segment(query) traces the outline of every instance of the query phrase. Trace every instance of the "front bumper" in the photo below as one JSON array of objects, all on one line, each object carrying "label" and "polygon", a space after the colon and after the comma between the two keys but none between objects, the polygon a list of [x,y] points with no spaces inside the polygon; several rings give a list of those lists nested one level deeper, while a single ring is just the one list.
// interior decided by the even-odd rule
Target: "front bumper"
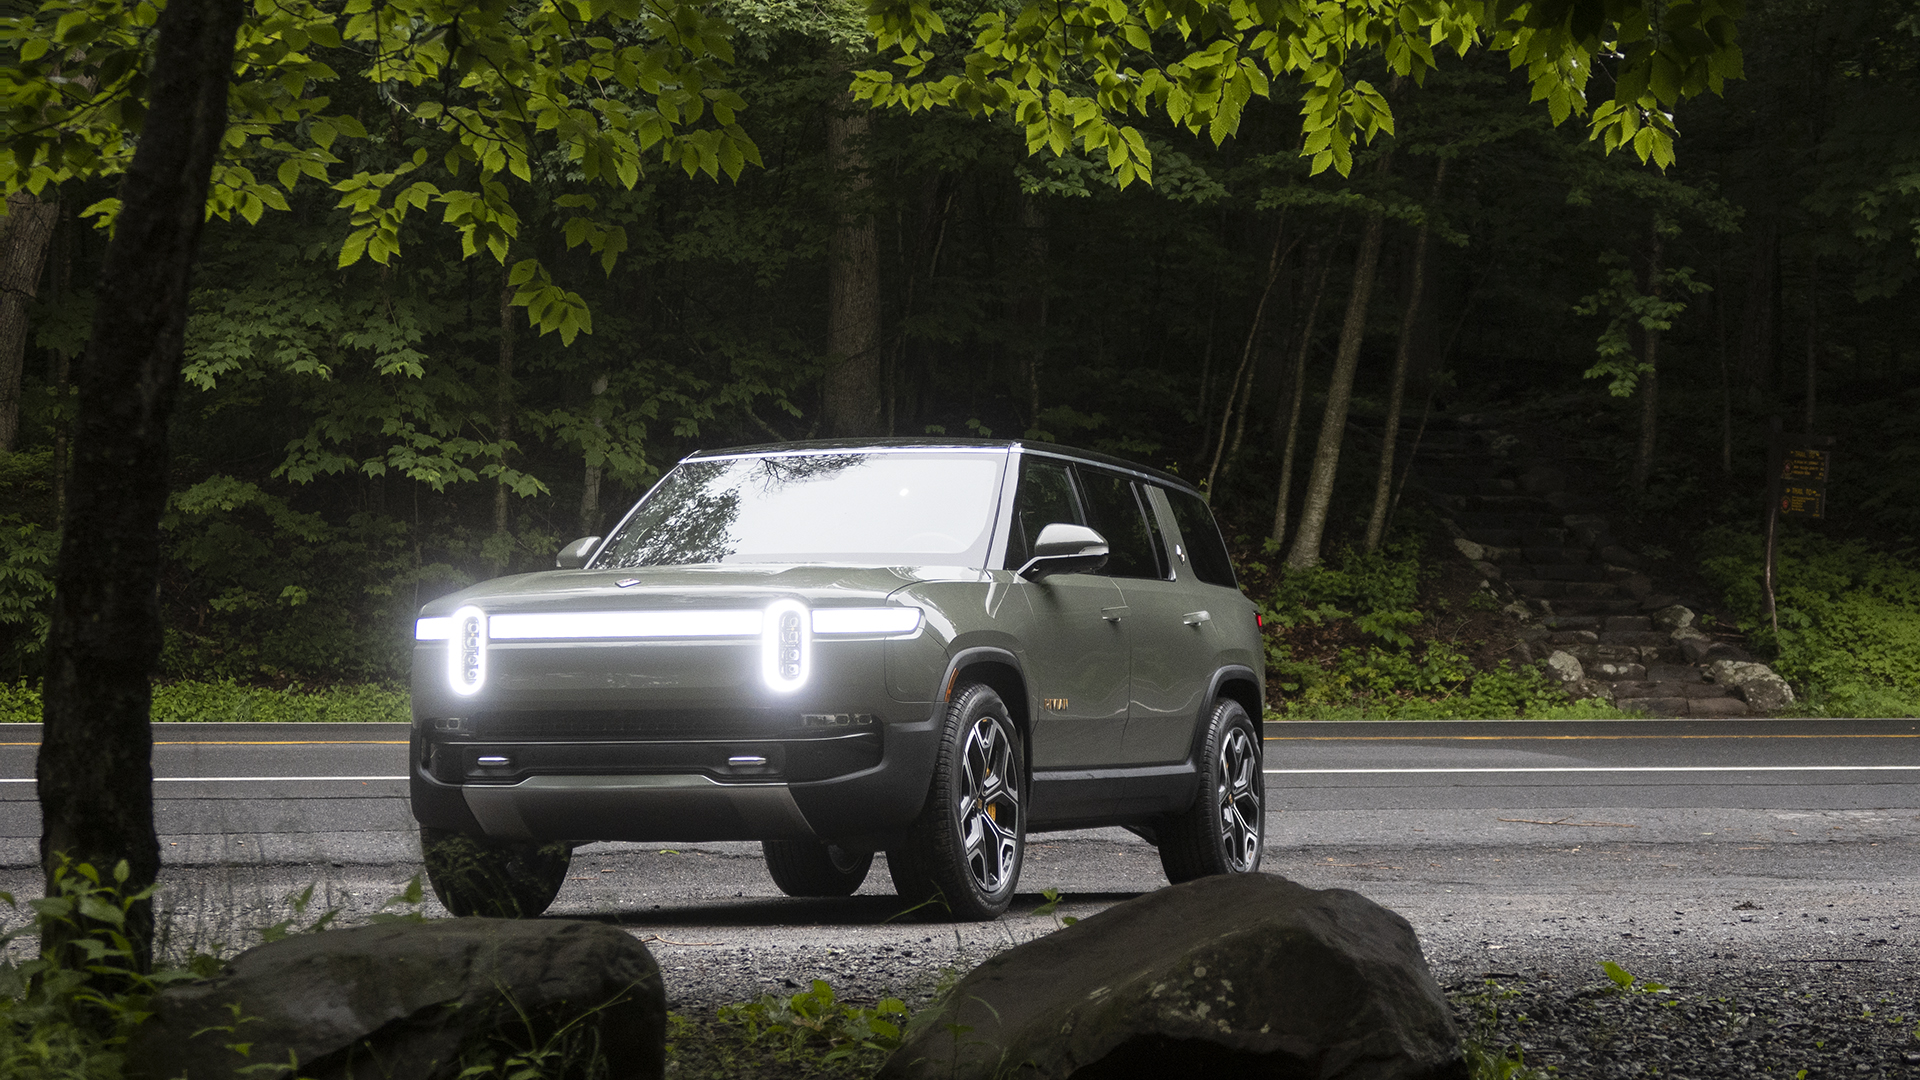
[{"label": "front bumper", "polygon": [[885,848],[918,815],[925,801],[937,749],[935,723],[923,706],[895,707],[894,714],[793,714],[776,725],[758,711],[735,714],[733,723],[702,724],[706,738],[690,738],[674,717],[631,713],[623,726],[612,714],[491,717],[483,713],[451,728],[446,718],[415,723],[411,751],[411,799],[414,815],[423,825],[508,839],[592,841],[680,841],[822,839],[850,847]]}]

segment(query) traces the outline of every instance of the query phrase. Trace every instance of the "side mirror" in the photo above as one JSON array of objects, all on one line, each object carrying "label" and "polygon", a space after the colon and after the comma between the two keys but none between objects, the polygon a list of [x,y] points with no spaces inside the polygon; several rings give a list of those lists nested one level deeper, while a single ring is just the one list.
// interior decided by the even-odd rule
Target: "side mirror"
[{"label": "side mirror", "polygon": [[559,569],[577,569],[582,568],[602,538],[598,536],[587,536],[575,540],[561,549],[556,555],[555,566]]},{"label": "side mirror", "polygon": [[1109,543],[1097,531],[1084,526],[1065,523],[1050,523],[1042,529],[1033,546],[1032,557],[1017,571],[1021,576],[1036,580],[1050,574],[1079,572],[1098,569],[1106,563],[1109,553]]}]

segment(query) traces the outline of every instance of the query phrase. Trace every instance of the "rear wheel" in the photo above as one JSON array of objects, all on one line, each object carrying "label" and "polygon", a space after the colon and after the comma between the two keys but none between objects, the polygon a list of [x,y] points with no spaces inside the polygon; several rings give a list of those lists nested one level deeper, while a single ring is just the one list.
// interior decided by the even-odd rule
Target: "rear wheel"
[{"label": "rear wheel", "polygon": [[910,828],[908,844],[888,851],[889,871],[902,898],[925,906],[928,913],[958,921],[983,921],[997,918],[1011,902],[1023,859],[1026,819],[1025,751],[1004,702],[991,687],[975,683],[962,686],[952,694],[926,807]]},{"label": "rear wheel", "polygon": [[563,884],[571,863],[571,845],[565,842],[505,841],[453,831],[421,827],[421,843],[427,875],[436,896],[454,916],[525,918],[537,917],[549,907]]},{"label": "rear wheel", "polygon": [[1191,809],[1156,828],[1163,868],[1170,882],[1179,883],[1206,876],[1257,872],[1260,864],[1264,837],[1264,783],[1259,735],[1240,703],[1229,699],[1216,702],[1210,711],[1200,760],[1202,788]]},{"label": "rear wheel", "polygon": [[764,841],[762,845],[767,868],[776,885],[787,895],[798,897],[841,897],[853,894],[867,878],[873,858],[872,853],[854,854],[835,845],[811,841]]}]

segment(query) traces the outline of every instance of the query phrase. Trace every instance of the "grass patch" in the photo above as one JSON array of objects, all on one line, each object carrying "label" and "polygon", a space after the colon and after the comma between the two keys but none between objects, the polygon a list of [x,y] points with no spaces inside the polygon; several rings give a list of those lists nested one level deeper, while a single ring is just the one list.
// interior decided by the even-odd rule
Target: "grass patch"
[{"label": "grass patch", "polygon": [[[226,681],[183,681],[154,687],[152,717],[153,722],[360,723],[384,722],[405,723],[410,721],[410,694],[401,688],[376,683],[309,689],[296,685],[283,689],[248,687]],[[0,685],[0,723],[38,723],[42,717],[42,697],[39,688],[25,681]]]}]

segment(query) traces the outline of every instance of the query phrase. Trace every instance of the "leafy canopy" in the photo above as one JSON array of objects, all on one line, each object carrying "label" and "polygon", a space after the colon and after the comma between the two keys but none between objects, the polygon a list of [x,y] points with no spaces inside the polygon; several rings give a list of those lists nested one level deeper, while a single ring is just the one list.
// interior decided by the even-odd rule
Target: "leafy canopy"
[{"label": "leafy canopy", "polygon": [[[236,50],[228,132],[213,176],[208,215],[257,222],[266,209],[288,210],[287,197],[303,179],[329,186],[351,218],[337,257],[341,268],[365,258],[384,265],[402,253],[402,225],[415,211],[456,232],[466,257],[485,251],[505,267],[523,222],[513,196],[545,180],[630,191],[651,160],[716,177],[760,162],[757,147],[735,120],[745,102],[724,84],[733,60],[730,26],[700,5],[669,0],[354,0],[323,5],[307,0],[251,0]],[[122,173],[144,119],[150,52],[160,4],[114,0],[48,0],[30,14],[0,18],[0,141],[0,193]],[[555,283],[538,258],[522,258],[510,264],[509,283],[534,326],[569,340],[592,327],[584,300]],[[568,248],[588,247],[609,274],[627,244],[624,228],[597,213],[602,201],[578,190],[554,197]],[[88,209],[109,224],[118,202],[108,199]],[[348,143],[360,144],[352,166],[341,157]],[[351,105],[337,105],[326,91],[338,89]]]},{"label": "leafy canopy", "polygon": [[[1393,131],[1393,113],[1382,90],[1355,74],[1358,61],[1379,55],[1393,75],[1422,82],[1444,48],[1461,55],[1478,44],[1506,53],[1515,69],[1524,67],[1536,101],[1545,101],[1556,124],[1575,114],[1587,116],[1591,135],[1610,151],[1622,146],[1663,167],[1673,162],[1674,111],[1680,102],[1741,76],[1741,55],[1734,31],[1742,0],[1667,3],[1662,0],[1030,0],[982,10],[970,20],[970,45],[957,61],[935,49],[950,30],[930,0],[871,0],[869,26],[894,68],[858,72],[854,94],[877,105],[921,109],[955,105],[975,114],[1007,114],[1024,127],[1029,151],[1102,153],[1122,185],[1151,177],[1152,159],[1146,141],[1128,118],[1158,116],[1219,144],[1236,132],[1251,99],[1272,97],[1276,81],[1299,85],[1305,152],[1314,171],[1351,172],[1353,143]],[[1597,66],[1611,79],[1614,93],[1589,111],[1588,83]]]}]

